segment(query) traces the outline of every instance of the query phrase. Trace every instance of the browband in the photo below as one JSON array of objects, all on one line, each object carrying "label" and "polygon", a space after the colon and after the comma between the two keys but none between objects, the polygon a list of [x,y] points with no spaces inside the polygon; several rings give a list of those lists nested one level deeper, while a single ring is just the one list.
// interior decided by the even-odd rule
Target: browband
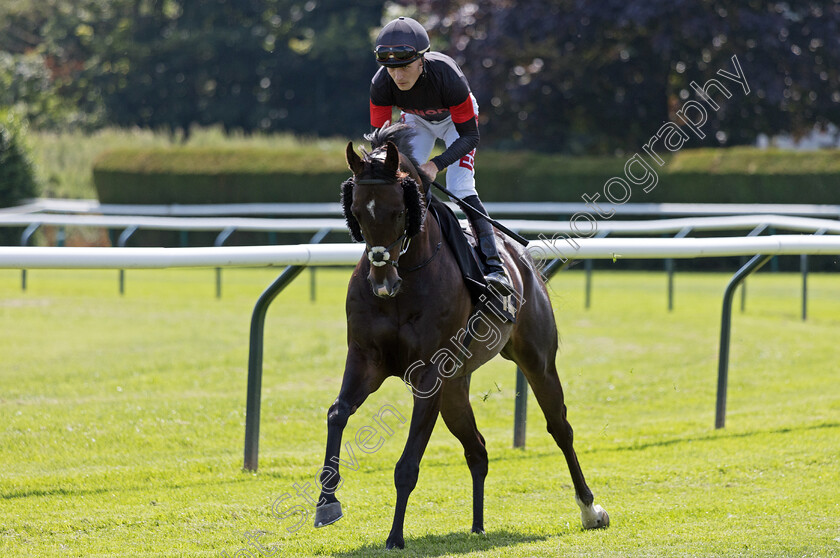
[{"label": "browband", "polygon": [[396,180],[376,179],[359,179],[354,181],[356,184],[367,185],[386,184],[390,184],[396,182]]}]

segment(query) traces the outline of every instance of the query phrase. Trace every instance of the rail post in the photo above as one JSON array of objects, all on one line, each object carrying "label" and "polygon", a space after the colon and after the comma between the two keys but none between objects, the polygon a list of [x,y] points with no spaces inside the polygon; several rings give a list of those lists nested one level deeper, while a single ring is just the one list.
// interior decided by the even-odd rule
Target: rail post
[{"label": "rail post", "polygon": [[[670,313],[673,309],[674,276],[675,265],[673,258],[667,258],[665,261],[665,266],[667,274],[668,296],[667,295],[668,305],[668,310]],[[685,238],[691,231],[693,227],[687,226],[680,230],[673,238]]]},{"label": "rail post", "polygon": [[244,470],[256,471],[258,467],[258,459],[261,395],[264,330],[265,317],[269,306],[279,293],[303,271],[305,265],[289,265],[262,294],[255,305],[252,315],[250,332],[246,410],[246,421],[244,449]]},{"label": "rail post", "polygon": [[801,308],[801,321],[807,321],[807,287],[808,265],[808,254],[800,254],[800,269],[802,276],[802,285]]},{"label": "rail post", "polygon": [[[746,282],[742,283],[740,302],[740,310],[742,313],[745,312],[746,299]],[[769,226],[765,224],[760,224],[754,228],[751,232],[746,235],[748,237],[759,236],[765,229]],[[746,257],[741,257],[741,265],[744,266],[747,262]]]},{"label": "rail post", "polygon": [[[132,225],[123,230],[123,232],[119,235],[118,242],[118,247],[125,247],[130,237],[139,229],[139,225]],[[119,269],[119,294],[124,296],[125,273],[125,269]]]},{"label": "rail post", "polygon": [[[31,237],[34,233],[40,226],[40,223],[30,223],[25,229],[21,237],[20,246],[27,246]],[[26,291],[27,285],[27,270],[22,268],[21,273],[21,286],[23,291]]]},{"label": "rail post", "polygon": [[738,270],[728,283],[724,293],[721,324],[716,408],[715,429],[722,429],[725,425],[725,420],[728,374],[728,366],[731,326],[732,301],[735,290],[749,274],[759,269],[771,259],[773,255],[756,255]]},{"label": "rail post", "polygon": [[[801,318],[803,322],[807,320],[807,284],[809,268],[809,258],[807,254],[800,254],[800,269],[802,276]],[[828,231],[824,228],[817,230],[814,234],[815,236],[824,234]]]},{"label": "rail post", "polygon": [[[237,227],[231,226],[227,227],[219,233],[214,241],[214,246],[219,247],[223,246],[225,242],[235,231]],[[216,275],[216,298],[219,299],[221,298],[222,281],[221,277],[222,273],[222,267],[215,267]]]},{"label": "rail post", "polygon": [[[315,267],[310,267],[310,301],[315,303],[316,297],[316,271]],[[320,244],[323,239],[331,232],[331,228],[325,227],[317,232],[309,241],[310,244]]]}]

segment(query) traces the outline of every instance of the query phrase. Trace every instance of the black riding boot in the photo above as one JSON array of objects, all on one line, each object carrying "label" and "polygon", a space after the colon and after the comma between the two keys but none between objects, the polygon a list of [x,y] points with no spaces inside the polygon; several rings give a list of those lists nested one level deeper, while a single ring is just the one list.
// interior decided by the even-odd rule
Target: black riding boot
[{"label": "black riding boot", "polygon": [[[462,209],[466,215],[478,239],[478,245],[484,265],[485,280],[501,295],[508,295],[513,293],[514,289],[502,262],[496,245],[493,225],[470,209],[464,206]],[[487,215],[485,208],[477,195],[465,197],[464,201],[477,210]]]}]

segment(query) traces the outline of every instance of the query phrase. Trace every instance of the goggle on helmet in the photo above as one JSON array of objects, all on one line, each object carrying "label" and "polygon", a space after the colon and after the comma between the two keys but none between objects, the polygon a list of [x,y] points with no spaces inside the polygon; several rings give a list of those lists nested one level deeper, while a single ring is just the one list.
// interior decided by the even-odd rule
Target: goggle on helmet
[{"label": "goggle on helmet", "polygon": [[407,65],[413,62],[430,50],[430,41],[426,30],[414,18],[400,17],[390,22],[384,26],[377,37],[375,51],[377,62],[381,65],[391,67],[398,67]]}]

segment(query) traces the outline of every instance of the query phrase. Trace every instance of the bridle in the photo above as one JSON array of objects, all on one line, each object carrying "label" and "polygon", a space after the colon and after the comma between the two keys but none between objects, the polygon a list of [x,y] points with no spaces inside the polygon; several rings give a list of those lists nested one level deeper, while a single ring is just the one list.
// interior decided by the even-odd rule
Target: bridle
[{"label": "bridle", "polygon": [[[364,238],[367,250],[366,254],[371,265],[377,267],[381,267],[389,264],[399,269],[398,259],[408,251],[412,238],[407,236],[407,227],[406,225],[398,238],[387,246],[380,245],[372,246]],[[385,179],[357,179],[354,183],[362,185],[369,185],[390,184],[393,182]],[[431,261],[440,249],[440,241],[433,254],[429,259],[418,266],[407,269],[405,271],[413,271],[422,267]],[[396,258],[392,259],[390,252],[398,243],[401,243],[399,253]]]},{"label": "bridle", "polygon": [[[380,267],[389,264],[398,267],[398,258],[404,254],[408,250],[411,239],[407,237],[407,229],[404,227],[402,234],[394,241],[386,246],[381,245],[373,246],[365,239],[368,259],[373,266]],[[370,185],[389,184],[393,181],[382,179],[359,179],[354,182],[359,185]],[[399,254],[396,259],[391,259],[390,250],[394,248],[400,242],[402,243]]]},{"label": "bridle", "polygon": [[[406,230],[393,242],[387,246],[372,246],[365,241],[367,249],[367,257],[371,264],[376,267],[380,267],[389,264],[398,267],[398,258],[406,253],[410,245],[411,238],[406,237]],[[390,251],[398,242],[403,242],[396,260],[390,258]]]}]

